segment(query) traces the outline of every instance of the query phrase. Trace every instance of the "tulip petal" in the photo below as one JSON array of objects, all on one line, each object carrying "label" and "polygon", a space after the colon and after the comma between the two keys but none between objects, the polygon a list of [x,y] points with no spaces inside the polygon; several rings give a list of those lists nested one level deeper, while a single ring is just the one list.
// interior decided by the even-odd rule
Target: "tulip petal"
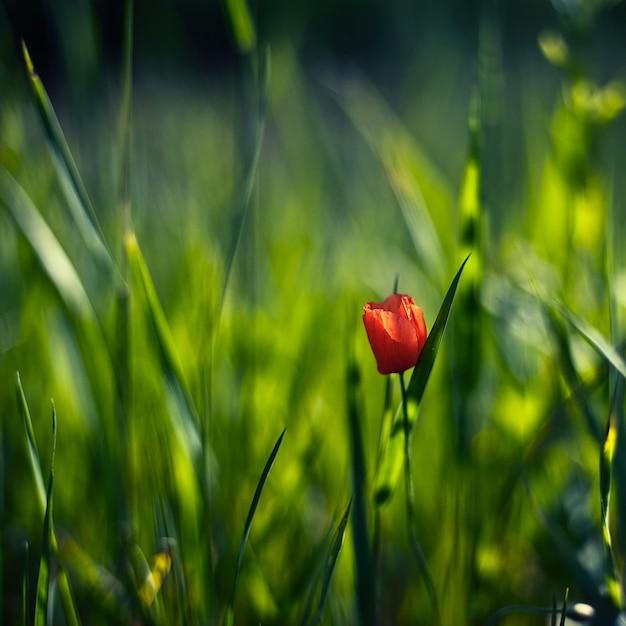
[{"label": "tulip petal", "polygon": [[414,327],[412,323],[397,313],[380,309],[370,309],[366,307],[363,317],[368,338],[377,363],[378,371],[382,374],[396,373],[414,367],[418,356],[418,338]]}]

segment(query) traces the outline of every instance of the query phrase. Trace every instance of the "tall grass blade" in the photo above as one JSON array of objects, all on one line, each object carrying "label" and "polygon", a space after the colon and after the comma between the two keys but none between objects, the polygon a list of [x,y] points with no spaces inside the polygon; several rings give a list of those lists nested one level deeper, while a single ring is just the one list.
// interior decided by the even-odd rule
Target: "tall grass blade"
[{"label": "tall grass blade", "polygon": [[96,215],[73,158],[57,117],[41,80],[36,72],[26,45],[22,40],[22,50],[30,84],[34,94],[37,108],[45,130],[52,152],[57,173],[64,190],[72,216],[87,247],[96,259],[107,268],[114,267],[114,260],[108,248]]},{"label": "tall grass blade", "polygon": [[[607,422],[605,437],[602,445],[600,457],[600,496],[602,532],[606,563],[605,580],[608,596],[616,609],[621,610],[622,606],[621,587],[618,577],[612,546],[609,513],[610,495],[613,467],[613,462],[617,441],[617,422],[614,401],[617,394],[616,390]],[[617,385],[622,384],[621,378]]]},{"label": "tall grass blade", "polygon": [[316,624],[321,624],[324,610],[332,577],[339,555],[341,551],[348,522],[353,499],[351,499],[341,520],[336,530],[330,545],[328,553],[322,574],[321,585],[321,592],[317,610]]},{"label": "tall grass blade", "polygon": [[363,625],[376,623],[374,611],[373,590],[375,586],[373,581],[374,571],[372,565],[372,557],[369,545],[369,538],[366,503],[366,469],[361,426],[361,421],[363,417],[360,400],[360,373],[357,363],[351,358],[347,368],[347,400],[352,466],[354,497],[354,511],[352,518],[353,539],[355,556],[355,564],[357,583],[357,603],[359,608],[360,622]]},{"label": "tall grass blade", "polygon": [[556,303],[555,308],[579,333],[586,341],[620,373],[622,377],[626,378],[626,363],[614,346],[603,336],[601,332],[562,305]]},{"label": "tall grass blade", "polygon": [[24,572],[22,595],[22,604],[23,626],[30,626],[31,623],[30,618],[29,604],[30,600],[30,590],[29,557],[29,546],[28,542],[25,542],[25,549]]},{"label": "tall grass blade", "polygon": [[[393,192],[397,200],[417,255],[427,275],[433,277],[436,284],[442,283],[445,275],[445,243],[441,241],[440,233],[445,232],[446,216],[452,217],[453,197],[451,189],[429,158],[411,138],[410,133],[397,118],[388,105],[372,86],[363,81],[346,86],[337,96],[339,104],[380,161]],[[441,219],[440,228],[435,225],[434,218]]]},{"label": "tall grass blade", "polygon": [[230,605],[227,610],[226,622],[227,626],[232,626],[234,617],[234,609],[238,579],[245,549],[250,532],[252,523],[267,479],[281,445],[286,429],[283,429],[272,450],[267,460],[257,485],[244,526],[243,534],[238,556],[232,593]]},{"label": "tall grass blade", "polygon": [[223,307],[225,296],[230,279],[233,264],[239,248],[251,203],[261,150],[265,124],[265,112],[267,100],[269,73],[270,52],[268,48],[259,50],[258,59],[258,72],[259,94],[258,108],[251,151],[246,172],[233,222],[232,237],[225,256],[225,266],[222,290],[221,307]]},{"label": "tall grass blade", "polygon": [[120,179],[121,183],[119,200],[122,225],[124,238],[130,235],[131,229],[130,207],[131,201],[130,196],[131,168],[131,129],[132,107],[132,67],[133,33],[134,0],[126,0],[125,6],[124,45],[121,106],[120,117],[120,133],[121,153],[120,157],[121,171]]},{"label": "tall grass blade", "polygon": [[225,4],[229,22],[236,45],[240,52],[248,52],[253,49],[256,43],[256,34],[251,15],[245,0],[225,0]]},{"label": "tall grass blade", "polygon": [[[29,452],[30,462],[37,493],[37,501],[41,514],[44,519],[44,529],[45,527],[45,520],[50,504],[50,484],[47,491],[44,485],[43,477],[34,434],[30,412],[23,389],[20,377],[18,372],[17,376],[16,389],[18,405],[23,420]],[[57,578],[58,587],[65,612],[67,622],[69,626],[76,626],[80,623],[75,603],[67,574],[62,563],[60,563]],[[58,555],[58,543],[53,524],[50,528],[50,545],[53,553]],[[56,445],[56,414],[53,408],[53,423],[54,445]],[[51,470],[51,482],[53,472]]]},{"label": "tall grass blade", "polygon": [[46,490],[38,454],[31,417],[22,384],[20,374],[16,373],[16,391],[19,410],[22,417],[25,430],[29,453],[30,464],[31,470],[35,484],[40,511],[45,512],[47,499]]},{"label": "tall grass blade", "polygon": [[53,405],[52,416],[53,444],[52,451],[51,466],[46,499],[46,510],[44,519],[42,548],[37,587],[37,596],[35,609],[34,622],[35,626],[45,626],[48,622],[47,618],[48,614],[50,571],[50,567],[52,554],[53,538],[53,500],[54,466],[56,447],[56,437],[57,433],[56,424],[56,413]]},{"label": "tall grass blade", "polygon": [[388,440],[374,479],[374,501],[377,506],[381,506],[389,502],[401,476],[404,461],[405,439],[404,441],[405,428],[412,433],[426,385],[434,364],[438,352],[459,281],[469,256],[463,262],[450,285],[410,380],[406,390],[406,399],[407,421],[406,425],[401,403],[396,411]]},{"label": "tall grass blade", "polygon": [[462,259],[472,254],[472,262],[465,272],[464,279],[458,290],[457,299],[457,307],[462,313],[456,317],[452,328],[453,338],[453,364],[455,431],[457,453],[463,456],[467,454],[472,436],[480,428],[471,401],[472,394],[477,385],[481,370],[482,357],[480,292],[483,279],[484,263],[482,180],[480,145],[480,97],[476,94],[472,99],[468,123],[469,129],[469,147],[459,201],[459,247]]},{"label": "tall grass blade", "polygon": [[25,191],[6,170],[0,167],[0,200],[8,209],[11,216],[28,241],[36,255],[40,265],[51,281],[69,310],[77,317],[97,324],[97,320],[88,296],[75,268],[59,242]]},{"label": "tall grass blade", "polygon": [[601,428],[590,404],[588,400],[588,394],[578,391],[583,388],[582,382],[574,363],[570,343],[570,339],[563,321],[552,308],[547,308],[547,316],[552,327],[553,333],[558,345],[561,367],[563,374],[572,394],[582,413],[590,431],[598,443],[602,443],[603,435]]},{"label": "tall grass blade", "polygon": [[170,411],[175,431],[187,448],[194,460],[200,451],[199,418],[196,407],[186,382],[183,370],[178,356],[173,337],[164,312],[162,308],[152,279],[141,252],[136,238],[131,234],[126,240],[126,252],[132,274],[141,287],[146,313],[151,323],[158,349],[162,367],[171,391],[180,411],[180,419],[176,411]]},{"label": "tall grass blade", "polygon": [[560,620],[559,625],[561,626],[565,626],[565,622],[567,615],[567,602],[569,594],[569,588],[566,588],[564,596],[563,604],[561,612]]}]

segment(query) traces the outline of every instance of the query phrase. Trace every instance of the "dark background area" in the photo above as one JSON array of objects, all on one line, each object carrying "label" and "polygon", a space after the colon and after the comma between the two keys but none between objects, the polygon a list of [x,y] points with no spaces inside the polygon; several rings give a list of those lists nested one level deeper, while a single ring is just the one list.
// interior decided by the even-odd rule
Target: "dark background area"
[{"label": "dark background area", "polygon": [[[596,42],[587,27],[585,13],[577,10],[575,21],[566,8],[580,3],[539,0],[498,2],[451,0],[439,3],[399,0],[394,2],[366,1],[287,2],[276,0],[249,4],[261,44],[270,44],[288,39],[305,59],[313,63],[358,64],[384,77],[401,69],[402,64],[420,53],[431,53],[433,39],[443,47],[451,45],[466,47],[469,55],[476,49],[480,15],[493,14],[500,19],[505,47],[510,54],[524,42],[533,41],[539,31],[547,26],[562,27],[573,37],[583,37],[599,48],[601,64],[609,63],[614,47],[623,45],[623,28],[626,23],[626,4],[619,3],[603,11],[594,30],[603,34]],[[120,63],[124,5],[120,0],[85,2],[66,0],[56,2],[5,0],[2,8],[10,28],[3,28],[2,60],[6,65],[15,61],[13,52],[21,37],[25,40],[42,77],[57,84],[68,79],[68,63],[72,60],[72,72],[83,71],[84,77],[95,78],[105,67],[117,72]],[[135,64],[139,67],[172,67],[199,72],[213,72],[234,64],[238,57],[230,36],[224,5],[219,2],[157,0],[150,2],[135,2],[134,43]]]}]

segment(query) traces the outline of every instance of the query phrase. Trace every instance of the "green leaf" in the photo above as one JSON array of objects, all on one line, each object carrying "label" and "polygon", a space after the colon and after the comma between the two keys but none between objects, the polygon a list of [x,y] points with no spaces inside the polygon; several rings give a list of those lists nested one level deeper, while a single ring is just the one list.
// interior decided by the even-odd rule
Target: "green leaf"
[{"label": "green leaf", "polygon": [[626,363],[619,353],[603,335],[594,327],[576,315],[564,306],[557,303],[553,307],[562,314],[568,321],[595,350],[602,356],[620,373],[622,377],[626,378]]},{"label": "green leaf", "polygon": [[[417,418],[420,404],[439,349],[461,274],[469,257],[467,257],[461,265],[448,290],[412,375],[406,392],[408,425],[408,430],[411,434]],[[402,410],[402,403],[396,410],[388,441],[377,470],[374,482],[374,501],[377,506],[381,506],[389,502],[397,485],[401,475],[404,462],[404,418]]]},{"label": "green leaf", "polygon": [[245,0],[224,0],[231,29],[237,46],[240,52],[248,52],[253,48],[256,42],[256,35],[253,22],[247,5]]},{"label": "green leaf", "polygon": [[192,459],[196,459],[201,449],[199,430],[199,418],[196,407],[186,382],[183,370],[175,347],[175,343],[164,312],[162,308],[153,282],[136,239],[131,233],[126,240],[126,252],[130,267],[142,290],[146,313],[151,322],[158,348],[162,366],[168,383],[168,390],[180,411],[169,411],[173,426],[176,433],[190,454]]},{"label": "green leaf", "polygon": [[232,236],[225,258],[225,266],[222,290],[221,306],[223,307],[226,292],[230,279],[232,268],[239,248],[250,207],[257,173],[265,125],[265,110],[267,98],[270,55],[268,48],[259,51],[258,66],[258,73],[259,103],[251,149],[247,164],[245,178],[241,186],[241,193],[234,214]]},{"label": "green leaf", "polygon": [[64,191],[72,216],[87,247],[96,259],[106,267],[110,268],[115,266],[113,258],[107,246],[95,213],[60,125],[43,84],[36,72],[25,43],[22,40],[22,50],[30,84],[34,94],[38,112],[42,121],[53,154],[55,167]]},{"label": "green leaf", "polygon": [[0,167],[0,200],[8,209],[13,219],[28,241],[36,255],[40,265],[51,281],[68,309],[80,319],[85,319],[97,325],[97,320],[88,296],[75,268],[59,242],[27,194],[6,170]]},{"label": "green leaf", "polygon": [[[612,402],[612,406],[607,423],[604,440],[601,448],[600,459],[600,494],[601,510],[602,532],[606,563],[605,580],[608,595],[614,607],[620,611],[622,607],[621,586],[618,577],[613,553],[611,535],[609,513],[610,494],[613,468],[613,462],[617,441],[617,416],[615,410],[615,396],[622,396],[621,389],[616,388]],[[616,387],[623,385],[621,378]]]},{"label": "green leaf", "polygon": [[[347,402],[352,465],[354,512],[352,516],[352,532],[355,556],[357,605],[358,605],[361,625],[374,623],[373,605],[374,571],[372,565],[367,518],[366,497],[366,466],[361,425],[364,413],[362,409],[360,386],[361,375],[357,364],[352,357],[347,366]],[[388,384],[391,379],[387,377]]]},{"label": "green leaf", "polygon": [[34,622],[35,626],[45,626],[47,622],[49,595],[50,566],[53,547],[53,494],[54,472],[54,464],[56,445],[56,413],[53,405],[52,419],[53,427],[53,442],[51,466],[46,499],[46,510],[44,520],[42,547],[42,553],[40,563],[37,587],[37,593]]},{"label": "green leaf", "polygon": [[250,532],[253,519],[256,512],[263,489],[276,457],[283,439],[286,429],[283,429],[270,454],[265,465],[257,485],[244,526],[243,534],[238,557],[233,588],[231,602],[227,611],[226,622],[227,626],[232,626],[234,617],[234,606],[236,595],[236,590],[244,552]]},{"label": "green leaf", "polygon": [[31,470],[35,483],[37,495],[37,499],[42,513],[45,512],[47,499],[46,490],[38,454],[30,412],[22,385],[19,373],[16,374],[16,389],[18,405],[23,420],[28,446]]},{"label": "green leaf", "polygon": [[416,252],[427,276],[433,277],[435,285],[444,281],[446,242],[441,241],[441,234],[450,230],[447,226],[452,216],[454,202],[451,187],[426,153],[412,137],[410,132],[402,123],[389,106],[371,84],[362,81],[346,84],[336,95],[339,104],[380,161],[390,186],[396,198]]},{"label": "green leaf", "polygon": [[317,612],[317,624],[322,624],[323,613],[327,598],[331,580],[343,543],[352,504],[351,498],[345,512],[336,530],[330,545],[322,574],[321,583],[321,592]]}]

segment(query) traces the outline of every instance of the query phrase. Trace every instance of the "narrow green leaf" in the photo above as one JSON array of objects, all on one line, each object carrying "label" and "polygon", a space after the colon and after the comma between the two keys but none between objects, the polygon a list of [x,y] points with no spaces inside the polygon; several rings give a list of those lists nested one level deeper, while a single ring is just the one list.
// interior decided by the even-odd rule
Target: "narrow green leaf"
[{"label": "narrow green leaf", "polygon": [[565,622],[567,615],[567,602],[569,594],[569,588],[566,588],[563,602],[562,611],[561,609],[560,623],[559,621],[560,626],[565,626]]},{"label": "narrow green leaf", "polygon": [[241,187],[241,192],[235,212],[233,223],[232,237],[226,254],[223,285],[222,290],[221,307],[223,305],[234,261],[238,251],[252,200],[252,194],[255,184],[265,125],[265,110],[267,99],[270,55],[269,48],[259,50],[258,65],[258,86],[259,92],[258,113],[256,118],[250,156],[248,160],[245,178]]},{"label": "narrow green leaf", "polygon": [[[462,271],[469,257],[467,257],[461,265],[448,290],[413,373],[406,391],[407,411],[407,431],[412,433],[426,385],[434,364],[440,345]],[[374,501],[378,507],[389,502],[401,476],[404,460],[405,440],[404,442],[405,424],[401,402],[395,413],[388,442],[377,470],[374,482]]]},{"label": "narrow green leaf", "polygon": [[605,580],[608,596],[616,609],[621,610],[622,606],[621,587],[618,577],[613,553],[611,536],[609,512],[610,496],[614,456],[617,442],[617,421],[614,406],[614,396],[606,428],[605,435],[600,454],[600,495],[602,531],[606,563]]},{"label": "narrow green leaf", "polygon": [[434,283],[439,284],[445,279],[445,243],[441,239],[441,234],[449,231],[447,225],[452,217],[454,202],[451,188],[425,152],[412,138],[411,134],[372,85],[362,81],[345,85],[336,93],[337,101],[374,153],[379,159],[391,188],[396,198],[419,260],[425,269],[425,274],[434,278]]},{"label": "narrow green leaf", "polygon": [[570,338],[562,318],[558,316],[555,309],[547,307],[547,316],[551,325],[558,345],[561,367],[563,373],[575,401],[578,405],[584,417],[590,431],[599,444],[603,437],[599,423],[588,400],[588,394],[578,392],[583,386],[581,379],[575,366],[571,350],[570,342]]},{"label": "narrow green leaf", "polygon": [[626,363],[619,353],[603,335],[594,327],[576,315],[564,306],[560,304],[555,304],[554,307],[581,335],[586,341],[620,373],[622,377],[626,378]]},{"label": "narrow green leaf", "polygon": [[256,40],[256,35],[251,15],[245,0],[224,0],[232,33],[236,44],[240,52],[248,52],[255,46]]},{"label": "narrow green leaf", "polygon": [[180,417],[177,411],[170,411],[173,426],[175,431],[187,448],[192,458],[196,459],[201,449],[199,430],[199,417],[192,397],[187,385],[183,371],[175,346],[174,340],[164,312],[162,308],[153,282],[142,255],[136,238],[131,234],[126,241],[126,253],[133,275],[138,281],[142,289],[147,316],[150,320],[159,351],[162,366],[167,378],[170,391],[180,411]]},{"label": "narrow green leaf", "polygon": [[24,572],[22,596],[22,604],[23,626],[29,626],[31,625],[29,607],[30,597],[29,552],[29,546],[28,542],[25,542],[25,549]]},{"label": "narrow green leaf", "polygon": [[[37,498],[41,513],[44,518],[44,526],[50,503],[49,484],[47,492],[44,486],[43,477],[37,449],[30,413],[18,372],[16,390],[19,409],[23,419],[31,463],[31,468],[36,486]],[[61,562],[58,573],[57,580],[58,587],[66,617],[69,626],[78,626],[80,623],[76,606],[68,578],[64,568]],[[49,528],[51,533],[50,542],[51,549],[54,554],[58,554],[58,543],[53,525]],[[54,445],[56,447],[56,414],[53,408],[53,423]],[[55,455],[53,447],[53,460]],[[53,473],[51,469],[51,481]]]},{"label": "narrow green leaf", "polygon": [[284,429],[275,444],[268,458],[261,475],[256,488],[244,526],[243,534],[238,556],[232,593],[231,602],[228,608],[227,613],[226,622],[227,626],[232,626],[234,617],[234,606],[235,602],[237,585],[244,552],[250,532],[253,519],[256,512],[263,489],[276,457],[283,439],[286,429]]},{"label": "narrow green leaf", "polygon": [[363,415],[361,403],[360,382],[360,373],[357,363],[351,358],[347,368],[347,402],[350,437],[354,498],[354,512],[352,516],[353,541],[355,556],[355,564],[357,584],[357,602],[362,626],[375,623],[373,607],[373,577],[374,573],[371,560],[366,504],[366,468],[361,426]]},{"label": "narrow green leaf", "polygon": [[132,104],[132,67],[134,0],[126,0],[125,6],[124,53],[124,60],[122,80],[122,87],[120,119],[120,137],[121,153],[120,162],[121,168],[120,179],[121,185],[119,195],[119,201],[124,237],[128,236],[131,231],[130,209],[131,155],[131,126]]},{"label": "narrow green leaf", "polygon": [[47,622],[49,591],[50,567],[51,559],[53,548],[53,494],[54,472],[54,463],[56,447],[56,413],[53,405],[52,417],[53,429],[53,442],[51,466],[47,492],[46,509],[44,520],[42,547],[42,553],[40,563],[37,587],[37,596],[35,610],[35,617],[34,622],[35,626],[45,626]]},{"label": "narrow green leaf", "polygon": [[336,530],[330,545],[322,574],[321,583],[321,592],[317,612],[317,625],[322,623],[323,614],[333,573],[342,547],[352,504],[351,498],[345,512]]},{"label": "narrow green leaf", "polygon": [[4,168],[0,167],[0,200],[8,209],[13,219],[30,244],[38,259],[40,265],[51,281],[69,310],[80,319],[85,319],[97,324],[96,317],[89,298],[74,266],[51,230],[31,200],[22,188]]},{"label": "narrow green leaf", "polygon": [[42,513],[45,513],[47,499],[46,490],[38,454],[31,417],[28,405],[22,385],[19,373],[16,374],[16,391],[19,410],[23,420],[28,446],[31,470],[35,484],[37,495],[37,499]]},{"label": "narrow green leaf", "polygon": [[46,133],[52,152],[57,173],[62,184],[72,216],[87,247],[96,259],[106,267],[111,267],[115,265],[111,254],[107,246],[95,213],[60,125],[43,84],[36,72],[25,43],[22,40],[22,51],[30,83],[35,97],[36,105]]}]

